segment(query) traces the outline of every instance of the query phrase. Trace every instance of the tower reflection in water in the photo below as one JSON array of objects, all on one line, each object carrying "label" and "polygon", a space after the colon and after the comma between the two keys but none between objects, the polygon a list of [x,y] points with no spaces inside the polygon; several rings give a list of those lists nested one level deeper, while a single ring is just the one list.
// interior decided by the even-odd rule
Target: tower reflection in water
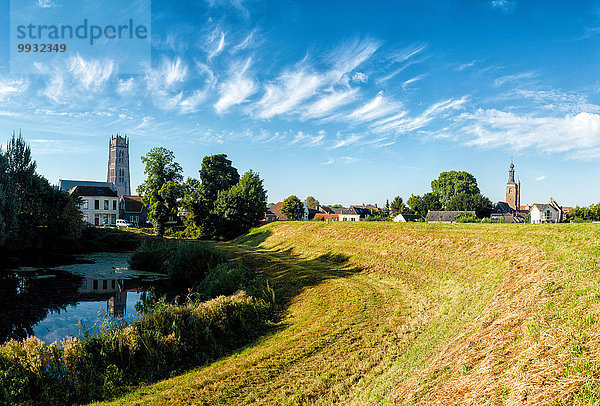
[{"label": "tower reflection in water", "polygon": [[107,300],[107,312],[111,315],[118,317],[124,317],[126,312],[127,292],[124,286],[124,279],[106,279],[84,278],[81,286],[78,290],[78,292],[82,297],[91,299],[100,297]]}]

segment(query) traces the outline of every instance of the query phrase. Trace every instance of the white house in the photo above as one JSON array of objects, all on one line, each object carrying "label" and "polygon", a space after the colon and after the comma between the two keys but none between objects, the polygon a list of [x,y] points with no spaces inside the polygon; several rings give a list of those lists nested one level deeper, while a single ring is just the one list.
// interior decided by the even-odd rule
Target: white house
[{"label": "white house", "polygon": [[560,212],[557,208],[550,204],[535,204],[531,206],[530,212],[531,224],[550,223],[558,223],[560,220]]},{"label": "white house", "polygon": [[393,219],[394,222],[424,222],[425,218],[424,217],[420,215],[410,214],[403,214],[401,213],[396,216]]},{"label": "white house", "polygon": [[343,221],[355,221],[357,222],[361,220],[360,215],[357,211],[352,208],[348,209],[344,208],[339,208],[341,209],[333,209],[334,213],[338,215],[338,221],[342,222]]},{"label": "white house", "polygon": [[75,194],[80,197],[81,203],[80,207],[82,214],[83,220],[90,224],[98,226],[101,225],[116,225],[116,221],[118,217],[119,211],[118,197],[116,192],[110,188],[105,186],[76,186],[69,190],[69,194]]}]

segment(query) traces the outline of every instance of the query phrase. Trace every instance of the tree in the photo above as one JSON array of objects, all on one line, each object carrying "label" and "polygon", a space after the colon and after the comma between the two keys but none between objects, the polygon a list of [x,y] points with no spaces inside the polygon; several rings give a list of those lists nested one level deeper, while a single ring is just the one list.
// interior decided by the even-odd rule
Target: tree
[{"label": "tree", "polygon": [[447,208],[448,204],[453,197],[458,194],[475,195],[480,193],[475,177],[471,174],[465,171],[450,171],[440,173],[439,177],[431,182],[431,188],[433,193],[437,195],[443,208]]},{"label": "tree", "polygon": [[214,205],[214,213],[218,218],[218,224],[216,228],[218,235],[227,238],[232,238],[249,231],[251,227],[256,226],[264,216],[266,208],[266,201],[267,195],[258,173],[249,170],[245,173],[237,184],[226,190],[219,193]]},{"label": "tree", "polygon": [[393,200],[390,205],[391,215],[394,216],[404,212],[406,210],[406,206],[403,201],[403,200],[400,196],[396,196]]},{"label": "tree", "polygon": [[[205,156],[202,161],[201,169],[199,170],[200,180],[191,178],[186,181],[183,203],[185,208],[190,214],[191,221],[195,227],[198,227],[200,233],[206,236],[215,236],[218,234],[216,228],[218,219],[214,217],[213,209],[217,198],[220,192],[227,190],[239,182],[239,175],[237,170],[227,158],[226,154],[217,154],[215,155]],[[188,224],[189,228],[192,224]]]},{"label": "tree", "polygon": [[438,196],[432,192],[428,192],[422,196],[418,195],[411,195],[407,202],[412,211],[423,216],[426,216],[428,211],[434,211],[441,210],[442,206]]},{"label": "tree", "polygon": [[478,218],[490,217],[493,208],[491,201],[480,193],[470,195],[465,192],[454,195],[448,203],[447,210],[460,211],[475,211]]},{"label": "tree", "polygon": [[16,209],[15,200],[14,185],[11,178],[8,173],[8,159],[4,153],[0,149],[0,247],[5,243],[7,238],[15,228],[17,211]]},{"label": "tree", "polygon": [[183,178],[181,166],[175,161],[175,157],[173,152],[163,147],[155,147],[144,156],[140,158],[145,165],[144,173],[147,179],[136,189],[142,198],[143,202],[149,210],[149,219],[154,224],[155,235],[164,236],[165,225],[170,214],[177,212],[177,200],[183,193],[183,188],[180,183]]},{"label": "tree", "polygon": [[390,206],[389,199],[386,199],[386,203],[384,208],[383,213],[384,216],[389,217],[391,212],[391,208]]},{"label": "tree", "polygon": [[308,208],[311,209],[316,209],[319,205],[319,201],[317,200],[312,196],[308,196],[305,200],[305,202]]},{"label": "tree", "polygon": [[214,202],[219,192],[226,190],[238,183],[240,179],[237,169],[232,166],[232,161],[227,159],[227,154],[217,154],[204,157],[200,171],[200,178],[203,189],[203,198]]},{"label": "tree", "polygon": [[281,211],[282,214],[290,220],[301,220],[304,214],[304,207],[302,203],[295,195],[291,195],[283,201]]}]

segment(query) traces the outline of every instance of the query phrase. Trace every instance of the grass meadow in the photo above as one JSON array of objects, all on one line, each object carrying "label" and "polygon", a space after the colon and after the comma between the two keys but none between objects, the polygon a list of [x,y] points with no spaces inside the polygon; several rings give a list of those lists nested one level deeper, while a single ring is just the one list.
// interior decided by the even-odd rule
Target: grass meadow
[{"label": "grass meadow", "polygon": [[262,404],[266,405],[331,404],[367,405],[408,404],[600,404],[600,224],[519,225],[515,224],[454,224],[278,222],[258,228],[230,243],[213,242],[231,258],[238,258],[248,267],[270,277],[282,309],[275,326],[252,344],[207,365],[157,383],[140,387],[113,402],[149,405],[178,404]]}]

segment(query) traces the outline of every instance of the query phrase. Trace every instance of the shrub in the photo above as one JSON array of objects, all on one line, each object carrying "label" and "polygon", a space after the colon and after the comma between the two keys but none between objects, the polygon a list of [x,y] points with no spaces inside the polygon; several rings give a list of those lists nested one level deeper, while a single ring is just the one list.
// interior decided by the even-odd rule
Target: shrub
[{"label": "shrub", "polygon": [[472,214],[467,212],[465,212],[458,214],[455,218],[455,222],[460,223],[477,223],[481,221],[476,216]]},{"label": "shrub", "polygon": [[198,242],[163,241],[159,242],[155,241],[147,241],[138,248],[132,255],[130,261],[130,265],[132,269],[166,274],[175,279],[193,283],[197,283],[201,281],[210,269],[225,261],[224,254],[209,245]]},{"label": "shrub", "polygon": [[131,326],[106,330],[97,336],[80,339],[70,337],[62,341],[62,348],[55,344],[46,345],[34,336],[20,342],[12,340],[0,347],[0,404],[24,403],[29,404],[65,404],[85,402],[112,397],[119,394],[129,385],[156,380],[201,364],[239,346],[247,343],[259,334],[267,326],[271,310],[271,304],[248,295],[242,290],[232,296],[221,296],[206,302],[189,301],[180,306],[164,303],[134,322]]}]

